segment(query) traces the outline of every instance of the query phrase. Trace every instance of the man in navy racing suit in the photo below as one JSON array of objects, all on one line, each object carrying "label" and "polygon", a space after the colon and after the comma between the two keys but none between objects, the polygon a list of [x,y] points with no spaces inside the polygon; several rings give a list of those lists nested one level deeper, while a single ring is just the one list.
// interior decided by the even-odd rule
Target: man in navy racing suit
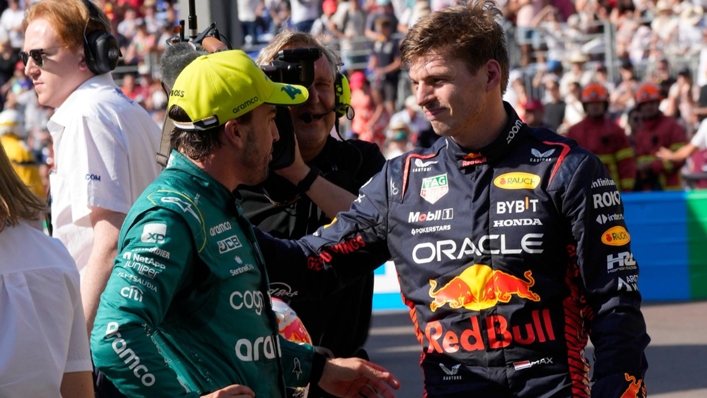
[{"label": "man in navy racing suit", "polygon": [[[312,293],[327,282],[346,282],[367,273],[391,257],[395,261],[404,302],[408,305],[422,349],[421,365],[425,376],[424,385],[427,397],[598,397],[645,396],[644,375],[648,365],[644,353],[649,340],[641,311],[637,264],[631,252],[630,237],[623,219],[623,207],[618,189],[598,157],[547,129],[527,127],[502,97],[508,78],[508,61],[502,28],[493,19],[500,14],[493,2],[472,1],[468,4],[448,8],[421,19],[402,42],[401,53],[409,67],[414,94],[440,138],[431,149],[418,149],[387,162],[382,171],[361,189],[351,209],[314,234],[297,241],[280,241],[260,232],[259,239],[268,264],[287,264],[287,267],[269,267],[270,281],[288,281],[298,294]],[[596,361],[591,384],[583,351],[591,337]]]}]

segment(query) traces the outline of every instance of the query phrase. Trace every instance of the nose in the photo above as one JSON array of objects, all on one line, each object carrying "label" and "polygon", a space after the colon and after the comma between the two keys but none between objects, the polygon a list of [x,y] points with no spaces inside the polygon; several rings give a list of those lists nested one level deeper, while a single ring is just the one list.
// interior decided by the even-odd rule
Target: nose
[{"label": "nose", "polygon": [[24,72],[26,76],[30,76],[30,77],[39,73],[40,69],[39,67],[30,56],[28,59],[27,63],[24,68]]},{"label": "nose", "polygon": [[416,101],[419,107],[424,107],[426,103],[430,102],[432,95],[433,91],[433,87],[424,83],[425,82],[421,82],[417,84],[417,89],[415,93]]},{"label": "nose", "polygon": [[318,103],[319,101],[318,91],[317,90],[315,84],[312,84],[308,89],[309,95],[309,99],[308,97],[307,103],[314,104]]}]

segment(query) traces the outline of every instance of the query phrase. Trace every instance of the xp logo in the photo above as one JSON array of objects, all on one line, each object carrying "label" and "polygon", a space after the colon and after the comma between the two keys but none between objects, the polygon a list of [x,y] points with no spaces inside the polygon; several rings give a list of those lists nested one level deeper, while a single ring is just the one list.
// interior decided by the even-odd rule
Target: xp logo
[{"label": "xp logo", "polygon": [[302,94],[302,91],[298,88],[295,87],[291,85],[287,85],[283,87],[280,90],[285,92],[290,98],[294,100],[298,94]]},{"label": "xp logo", "polygon": [[541,178],[538,176],[533,174],[522,172],[514,172],[510,173],[506,173],[499,176],[494,179],[494,185],[502,189],[512,190],[527,189],[534,189],[540,184]]},{"label": "xp logo", "polygon": [[238,248],[242,246],[242,245],[237,236],[234,235],[227,238],[217,242],[218,248],[219,250],[219,254],[223,254],[229,252]]},{"label": "xp logo", "polygon": [[141,241],[147,243],[154,243],[159,244],[164,243],[166,236],[167,228],[166,224],[157,223],[159,224],[148,224],[144,226],[143,231],[141,237]]}]

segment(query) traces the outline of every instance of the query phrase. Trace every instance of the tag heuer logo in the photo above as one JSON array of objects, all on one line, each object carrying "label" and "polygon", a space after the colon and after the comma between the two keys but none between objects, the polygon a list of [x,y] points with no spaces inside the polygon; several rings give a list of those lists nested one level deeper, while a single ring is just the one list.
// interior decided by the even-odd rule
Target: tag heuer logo
[{"label": "tag heuer logo", "polygon": [[448,184],[447,173],[440,175],[422,179],[422,186],[420,196],[428,202],[432,204],[436,203],[439,199],[448,193],[449,189]]}]

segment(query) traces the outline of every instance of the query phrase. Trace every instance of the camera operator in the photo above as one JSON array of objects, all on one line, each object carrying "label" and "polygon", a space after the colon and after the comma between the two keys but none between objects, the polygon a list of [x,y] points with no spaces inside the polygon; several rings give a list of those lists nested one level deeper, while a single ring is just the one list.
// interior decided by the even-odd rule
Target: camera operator
[{"label": "camera operator", "polygon": [[[271,62],[282,49],[309,48],[319,48],[323,54],[314,64],[314,83],[309,88],[309,98],[304,105],[290,108],[300,154],[307,165],[319,170],[326,179],[349,192],[349,198],[341,202],[347,210],[361,186],[380,170],[385,160],[378,147],[374,144],[362,141],[338,141],[330,135],[338,116],[336,111],[344,108],[345,104],[337,104],[337,73],[339,58],[334,52],[311,34],[299,32],[281,32],[260,54],[256,62],[261,65]],[[362,347],[367,337],[370,322],[374,276],[370,274],[320,301],[292,302],[292,306],[306,326],[315,345],[327,348],[337,357],[357,356],[366,359],[367,355]],[[242,204],[246,217],[259,228],[279,238],[296,239],[314,232],[317,228],[330,222],[332,213],[316,205],[317,198],[304,195],[305,187],[296,187],[272,171],[262,187],[239,189],[243,199]],[[295,293],[287,290],[285,281],[271,281],[271,295],[286,300],[296,298]],[[315,386],[310,392],[310,397],[329,396]]]}]

